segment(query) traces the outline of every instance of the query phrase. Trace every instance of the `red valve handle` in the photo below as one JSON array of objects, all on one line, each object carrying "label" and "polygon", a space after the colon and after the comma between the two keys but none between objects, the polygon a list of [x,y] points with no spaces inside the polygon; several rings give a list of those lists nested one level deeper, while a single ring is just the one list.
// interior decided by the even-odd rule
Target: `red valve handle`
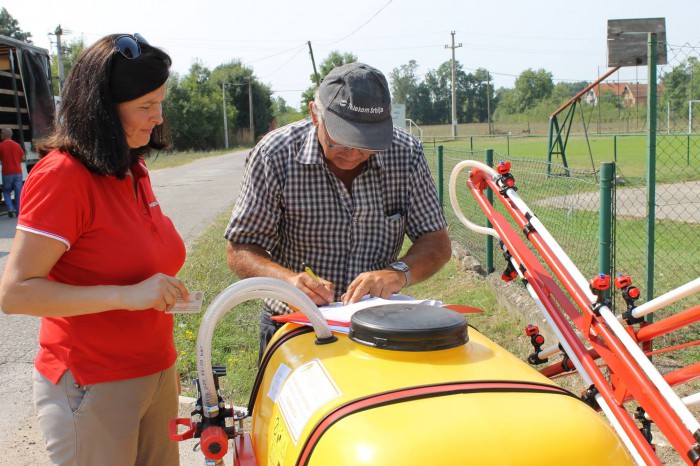
[{"label": "red valve handle", "polygon": [[[194,434],[196,430],[196,426],[192,422],[191,418],[178,418],[169,420],[170,439],[173,441],[181,441],[193,438]],[[188,427],[189,429],[181,434],[178,433],[178,425],[182,425]]]}]

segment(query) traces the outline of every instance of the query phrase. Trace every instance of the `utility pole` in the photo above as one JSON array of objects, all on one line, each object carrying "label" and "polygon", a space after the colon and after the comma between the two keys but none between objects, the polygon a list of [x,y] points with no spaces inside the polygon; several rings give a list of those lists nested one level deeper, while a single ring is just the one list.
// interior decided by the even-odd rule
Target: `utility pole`
[{"label": "utility pole", "polygon": [[58,25],[54,32],[56,36],[57,40],[57,67],[58,71],[59,91],[60,96],[62,91],[64,80],[64,72],[62,56],[62,51],[61,38],[63,31],[60,25]]},{"label": "utility pole", "polygon": [[487,69],[487,116],[488,130],[488,134],[491,135],[493,134],[491,118],[491,111],[490,92],[491,94],[490,87],[490,74]]},{"label": "utility pole", "polygon": [[249,128],[251,139],[251,143],[254,144],[255,142],[254,128],[253,105],[252,82],[252,75],[248,79],[248,83],[249,105]]},{"label": "utility pole", "polygon": [[317,86],[318,88],[320,85],[320,78],[316,68],[311,42],[307,41],[308,46],[309,48],[309,52],[311,59],[314,72],[314,74]]},{"label": "utility pole", "polygon": [[451,48],[452,52],[451,69],[452,91],[452,136],[453,138],[457,136],[457,129],[456,106],[456,88],[455,65],[455,48],[462,47],[462,42],[455,46],[455,31],[451,31],[451,45],[445,45],[445,48]]},{"label": "utility pole", "polygon": [[222,87],[223,109],[223,117],[225,136],[225,149],[229,149],[229,134],[227,122],[226,99],[225,87],[226,83],[222,81]]}]

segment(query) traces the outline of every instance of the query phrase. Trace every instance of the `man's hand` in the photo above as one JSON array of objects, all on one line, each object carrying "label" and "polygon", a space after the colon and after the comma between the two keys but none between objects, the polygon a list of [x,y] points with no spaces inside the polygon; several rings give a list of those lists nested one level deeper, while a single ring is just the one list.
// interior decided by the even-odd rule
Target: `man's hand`
[{"label": "man's hand", "polygon": [[341,298],[345,305],[358,302],[365,296],[378,297],[386,299],[390,299],[393,293],[397,293],[404,287],[406,280],[404,274],[399,271],[385,269],[362,273],[355,278]]},{"label": "man's hand", "polygon": [[302,291],[317,305],[326,305],[332,303],[334,299],[334,284],[331,282],[319,277],[312,277],[308,272],[302,272],[295,275],[292,279],[291,283]]}]

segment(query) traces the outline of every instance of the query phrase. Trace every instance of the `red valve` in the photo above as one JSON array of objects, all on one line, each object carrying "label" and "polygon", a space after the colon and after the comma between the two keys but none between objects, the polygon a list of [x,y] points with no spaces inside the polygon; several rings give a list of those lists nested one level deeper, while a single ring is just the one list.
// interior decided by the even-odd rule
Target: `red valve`
[{"label": "red valve", "polygon": [[640,292],[638,288],[634,287],[630,287],[627,292],[630,297],[635,300],[639,298],[640,296]]},{"label": "red valve", "polygon": [[614,281],[615,286],[617,289],[621,289],[632,284],[632,281],[630,277],[626,275],[620,274],[618,274]]},{"label": "red valve", "polygon": [[537,326],[530,324],[526,327],[525,332],[527,336],[531,336],[535,335],[539,333],[539,329],[538,326]]},{"label": "red valve", "polygon": [[202,432],[200,440],[201,449],[207,459],[216,460],[223,458],[226,454],[228,450],[228,437],[223,428],[216,426],[209,426]]},{"label": "red valve", "polygon": [[511,168],[511,162],[509,161],[502,161],[497,165],[496,170],[499,174],[504,175],[509,173]]},{"label": "red valve", "polygon": [[607,290],[610,286],[610,276],[603,274],[599,274],[590,281],[591,288],[595,290]]}]

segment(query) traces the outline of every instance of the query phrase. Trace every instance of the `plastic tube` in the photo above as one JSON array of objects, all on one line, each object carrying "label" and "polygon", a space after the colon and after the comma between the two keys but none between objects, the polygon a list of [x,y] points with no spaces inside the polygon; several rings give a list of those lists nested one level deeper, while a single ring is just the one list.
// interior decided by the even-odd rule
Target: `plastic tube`
[{"label": "plastic tube", "polygon": [[225,314],[238,304],[252,299],[267,298],[276,299],[287,303],[295,307],[306,315],[309,319],[319,340],[327,340],[332,338],[331,330],[317,306],[300,290],[292,285],[277,279],[257,277],[242,280],[224,289],[212,302],[205,313],[201,321],[197,341],[197,369],[203,406],[203,412],[206,417],[215,417],[218,413],[218,396],[214,382],[211,359],[211,344],[215,327]]},{"label": "plastic tube", "polygon": [[487,234],[500,239],[495,229],[481,226],[473,223],[466,218],[460,208],[456,192],[456,187],[457,177],[459,173],[463,168],[470,167],[478,168],[485,172],[489,173],[494,178],[500,175],[487,165],[477,161],[467,160],[458,163],[454,168],[451,173],[449,184],[449,193],[452,206],[458,219],[468,228],[478,233]]},{"label": "plastic tube", "polygon": [[690,282],[666,293],[636,307],[632,312],[633,317],[637,318],[645,316],[650,313],[672,303],[673,303],[692,294],[700,291],[700,277]]}]

